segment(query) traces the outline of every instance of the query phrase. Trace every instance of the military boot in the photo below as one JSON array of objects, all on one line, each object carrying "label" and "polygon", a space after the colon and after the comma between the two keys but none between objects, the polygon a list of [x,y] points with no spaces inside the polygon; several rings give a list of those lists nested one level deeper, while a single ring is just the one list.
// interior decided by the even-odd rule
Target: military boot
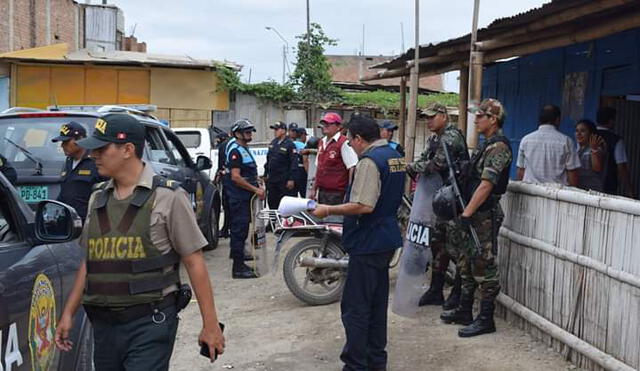
[{"label": "military boot", "polygon": [[445,280],[445,276],[444,273],[432,271],[432,275],[430,288],[423,295],[420,299],[419,306],[432,305],[441,305],[444,303],[443,288]]},{"label": "military boot", "polygon": [[494,320],[493,316],[494,312],[495,305],[493,300],[481,300],[481,306],[480,313],[472,324],[459,330],[458,333],[459,337],[471,337],[489,333],[492,333],[496,331]]},{"label": "military boot", "polygon": [[243,260],[234,260],[232,271],[232,279],[246,279],[259,278],[252,269],[245,264],[244,264]]},{"label": "military boot", "polygon": [[457,273],[454,279],[453,285],[449,295],[443,305],[443,310],[450,310],[454,309],[458,306],[460,302],[461,290],[461,277],[459,273]]},{"label": "military boot", "polygon": [[449,324],[453,323],[457,324],[468,325],[473,322],[473,315],[472,313],[474,298],[473,296],[468,297],[463,294],[460,299],[460,303],[455,309],[444,311],[440,316],[444,323]]}]

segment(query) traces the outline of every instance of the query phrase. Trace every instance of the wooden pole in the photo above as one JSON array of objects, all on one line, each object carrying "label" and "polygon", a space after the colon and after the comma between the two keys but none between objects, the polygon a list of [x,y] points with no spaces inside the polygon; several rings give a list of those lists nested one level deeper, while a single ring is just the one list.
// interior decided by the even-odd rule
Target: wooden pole
[{"label": "wooden pole", "polygon": [[398,141],[404,148],[405,144],[405,136],[407,120],[407,105],[406,96],[407,84],[406,77],[400,77],[400,101],[399,124]]},{"label": "wooden pole", "polygon": [[459,92],[459,104],[458,108],[459,110],[458,127],[465,136],[467,132],[467,118],[468,98],[469,76],[469,67],[464,67],[460,69]]},{"label": "wooden pole", "polygon": [[[417,63],[411,70],[410,89],[410,93],[408,109],[408,120],[405,135],[405,159],[408,163],[414,161],[416,128],[418,91],[419,81],[419,63]],[[416,62],[419,60],[419,51],[420,47],[419,40],[419,0],[415,0],[415,39],[414,58]]]},{"label": "wooden pole", "polygon": [[[470,48],[471,52],[470,54],[469,71],[470,71],[468,91],[468,100],[470,105],[479,105],[481,98],[482,74],[482,61],[483,57],[482,52],[477,51],[476,43],[477,41],[478,21],[479,15],[480,0],[475,0],[474,5],[471,38]],[[469,151],[473,151],[476,147],[478,139],[478,135],[475,129],[474,115],[467,115],[467,143]]]}]

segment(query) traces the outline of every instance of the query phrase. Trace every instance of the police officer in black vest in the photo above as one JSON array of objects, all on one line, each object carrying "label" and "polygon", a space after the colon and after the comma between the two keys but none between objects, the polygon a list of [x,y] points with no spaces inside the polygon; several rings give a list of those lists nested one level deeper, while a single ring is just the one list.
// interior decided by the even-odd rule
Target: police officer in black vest
[{"label": "police officer in black vest", "polygon": [[330,215],[345,215],[342,242],[349,255],[349,261],[346,280],[341,305],[342,319],[346,334],[346,343],[340,356],[345,365],[343,370],[368,370],[377,371],[386,370],[387,360],[386,346],[387,340],[387,313],[389,286],[389,264],[396,249],[402,245],[402,239],[397,218],[397,211],[401,203],[405,179],[405,164],[399,153],[391,148],[386,140],[380,138],[379,128],[375,120],[367,116],[355,114],[351,119],[348,125],[350,144],[361,159],[356,166],[352,182],[346,194],[346,203],[339,205],[319,205],[313,213],[318,217],[326,217]]},{"label": "police officer in black vest", "polygon": [[267,193],[269,208],[273,209],[277,209],[283,196],[293,196],[295,193],[295,184],[294,180],[295,170],[298,165],[295,145],[291,139],[287,137],[287,125],[283,122],[277,122],[269,127],[274,130],[275,137],[270,144],[267,156],[267,161],[265,165],[265,175],[267,186]]},{"label": "police officer in black vest", "polygon": [[109,182],[99,183],[89,202],[89,211],[79,245],[85,250],[85,260],[80,267],[56,329],[55,341],[60,350],[69,351],[73,345],[68,339],[73,325],[73,316],[81,302],[93,326],[94,342],[94,363],[96,370],[167,370],[178,326],[177,312],[189,302],[190,290],[180,284],[179,267],[181,263],[185,266],[194,289],[202,317],[203,326],[197,342],[207,345],[211,354],[224,352],[224,338],[218,323],[211,284],[201,249],[208,244],[198,227],[192,207],[186,192],[178,183],[154,174],[152,167],[142,161],[145,138],[145,126],[131,115],[118,113],[104,115],[97,120],[92,136],[78,142],[80,146],[91,150],[100,174],[112,178]]},{"label": "police officer in black vest", "polygon": [[77,141],[86,137],[86,130],[81,124],[72,121],[61,126],[58,137],[52,138],[52,142],[61,142],[62,149],[67,157],[61,175],[62,179],[61,188],[57,200],[65,203],[73,207],[84,222],[87,215],[87,206],[92,190],[93,185],[107,179],[100,176],[98,172],[93,159],[89,157],[90,151],[77,145]]},{"label": "police officer in black vest", "polygon": [[252,133],[256,131],[254,125],[247,119],[242,119],[235,122],[231,129],[235,139],[226,146],[226,168],[230,170],[225,176],[224,181],[225,193],[229,200],[230,216],[230,240],[231,258],[233,259],[232,278],[243,279],[257,278],[256,274],[245,263],[245,243],[248,236],[251,217],[251,202],[254,194],[264,201],[265,191],[258,184],[257,164],[247,145],[252,139]]}]

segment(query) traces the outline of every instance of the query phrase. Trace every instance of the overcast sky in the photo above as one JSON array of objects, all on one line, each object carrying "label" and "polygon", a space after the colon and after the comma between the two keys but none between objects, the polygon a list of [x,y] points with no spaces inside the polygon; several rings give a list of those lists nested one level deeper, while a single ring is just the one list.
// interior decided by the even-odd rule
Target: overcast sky
[{"label": "overcast sky", "polygon": [[[124,10],[126,34],[130,34],[135,24],[135,35],[139,40],[147,42],[149,53],[187,55],[196,58],[227,60],[243,65],[243,80],[247,81],[251,70],[251,82],[270,80],[282,81],[282,42],[274,32],[266,30],[266,26],[275,27],[289,43],[290,69],[294,69],[296,36],[306,32],[306,0],[109,0]],[[404,50],[414,45],[414,0],[310,0],[311,21],[321,24],[327,35],[338,40],[338,45],[327,50],[328,54],[354,55],[361,51],[364,25],[364,53],[368,55],[396,55],[402,52],[401,22],[404,29]],[[473,0],[420,0],[420,43],[438,42],[470,33]],[[486,26],[495,19],[520,13],[548,2],[547,0],[481,0],[480,27]],[[456,74],[447,77],[445,86],[446,90],[457,90]]]}]

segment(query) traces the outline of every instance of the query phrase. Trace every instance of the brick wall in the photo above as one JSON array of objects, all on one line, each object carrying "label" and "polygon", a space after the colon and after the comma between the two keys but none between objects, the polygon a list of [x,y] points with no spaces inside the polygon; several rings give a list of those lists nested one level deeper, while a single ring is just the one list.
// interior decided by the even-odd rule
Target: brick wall
[{"label": "brick wall", "polygon": [[[45,46],[49,44],[64,43],[69,44],[71,50],[75,50],[77,46],[77,39],[82,44],[83,36],[83,28],[80,5],[71,0],[0,0],[0,53],[10,51],[9,30],[9,20],[11,16],[9,10],[9,2],[13,1],[13,19],[14,27],[13,50],[29,49],[35,47]],[[47,1],[50,5],[50,39],[47,38]],[[78,17],[78,27],[79,35],[75,36],[76,28],[76,17]]]}]

